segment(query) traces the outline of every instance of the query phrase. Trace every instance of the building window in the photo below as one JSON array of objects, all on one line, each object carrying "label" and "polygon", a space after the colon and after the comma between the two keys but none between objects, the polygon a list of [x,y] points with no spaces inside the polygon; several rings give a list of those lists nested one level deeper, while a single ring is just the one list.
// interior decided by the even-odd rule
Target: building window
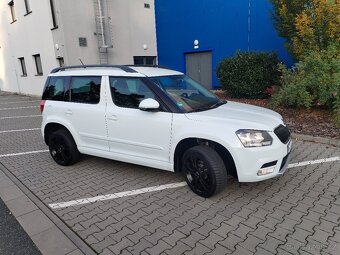
[{"label": "building window", "polygon": [[51,10],[52,22],[53,28],[58,28],[57,17],[56,19],[55,5],[54,0],[50,0],[50,6]]},{"label": "building window", "polygon": [[41,60],[40,54],[35,54],[37,55],[33,55],[36,67],[37,75],[43,75],[42,65]]},{"label": "building window", "polygon": [[144,8],[149,9],[150,9],[150,4],[148,3],[144,3]]},{"label": "building window", "polygon": [[32,13],[31,12],[30,0],[24,0],[26,12],[26,14]]},{"label": "building window", "polygon": [[137,65],[155,65],[156,63],[156,57],[154,56],[134,56],[134,64]]},{"label": "building window", "polygon": [[16,15],[15,10],[14,1],[10,1],[8,4],[10,8],[11,16],[12,23],[16,21]]},{"label": "building window", "polygon": [[20,57],[22,58],[18,58],[21,68],[21,72],[22,74],[20,75],[24,77],[27,76],[27,71],[25,63],[25,61],[24,57]]},{"label": "building window", "polygon": [[65,66],[64,59],[63,57],[58,57],[57,59],[59,67],[64,67]]}]

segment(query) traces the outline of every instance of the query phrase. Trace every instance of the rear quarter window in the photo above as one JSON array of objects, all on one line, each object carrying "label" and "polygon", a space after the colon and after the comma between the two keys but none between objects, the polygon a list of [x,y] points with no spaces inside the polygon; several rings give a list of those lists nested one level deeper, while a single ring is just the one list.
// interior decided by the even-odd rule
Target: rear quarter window
[{"label": "rear quarter window", "polygon": [[65,101],[65,78],[63,77],[49,77],[49,78],[45,87],[42,98],[44,100],[64,101]]}]

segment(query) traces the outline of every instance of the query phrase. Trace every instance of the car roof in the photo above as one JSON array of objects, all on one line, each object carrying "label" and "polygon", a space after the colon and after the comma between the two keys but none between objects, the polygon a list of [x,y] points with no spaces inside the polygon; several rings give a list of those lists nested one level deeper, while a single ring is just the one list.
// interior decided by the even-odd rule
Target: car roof
[{"label": "car roof", "polygon": [[146,75],[144,76],[153,77],[161,76],[176,75],[183,75],[183,73],[170,69],[165,68],[163,67],[145,66],[129,66],[130,68],[135,70],[139,73]]},{"label": "car roof", "polygon": [[183,73],[169,69],[161,67],[153,66],[127,66],[137,72],[128,72],[118,67],[101,67],[83,67],[68,69],[65,66],[65,70],[62,70],[50,73],[49,76],[101,76],[105,75],[110,76],[133,77],[146,77],[144,76],[151,77],[161,76],[176,75],[183,75]]}]

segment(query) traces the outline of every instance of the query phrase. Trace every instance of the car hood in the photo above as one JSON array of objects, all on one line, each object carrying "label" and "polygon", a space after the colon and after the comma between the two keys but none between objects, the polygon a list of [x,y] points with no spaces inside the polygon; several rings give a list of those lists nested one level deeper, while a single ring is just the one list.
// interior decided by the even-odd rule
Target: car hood
[{"label": "car hood", "polygon": [[200,112],[187,113],[186,115],[188,119],[196,121],[209,121],[226,122],[230,125],[234,125],[238,127],[238,129],[260,129],[269,131],[273,131],[276,127],[283,123],[281,115],[271,110],[264,108],[246,104],[229,101],[223,105],[213,109]]}]

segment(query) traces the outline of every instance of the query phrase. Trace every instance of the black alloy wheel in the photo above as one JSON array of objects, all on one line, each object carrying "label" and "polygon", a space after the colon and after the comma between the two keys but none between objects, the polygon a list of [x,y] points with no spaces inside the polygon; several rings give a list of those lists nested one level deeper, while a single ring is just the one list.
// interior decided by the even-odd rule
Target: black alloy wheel
[{"label": "black alloy wheel", "polygon": [[67,166],[71,165],[75,163],[79,160],[79,152],[75,143],[71,135],[67,130],[61,129],[60,129],[51,134],[49,138],[49,150],[52,157],[56,163],[63,166]]},{"label": "black alloy wheel", "polygon": [[220,157],[216,151],[209,147],[200,145],[192,148],[185,152],[183,159],[183,163],[182,167],[183,173],[187,183],[194,193],[206,198],[210,197],[220,191],[225,187],[227,179],[227,172],[224,165],[223,161]]}]

